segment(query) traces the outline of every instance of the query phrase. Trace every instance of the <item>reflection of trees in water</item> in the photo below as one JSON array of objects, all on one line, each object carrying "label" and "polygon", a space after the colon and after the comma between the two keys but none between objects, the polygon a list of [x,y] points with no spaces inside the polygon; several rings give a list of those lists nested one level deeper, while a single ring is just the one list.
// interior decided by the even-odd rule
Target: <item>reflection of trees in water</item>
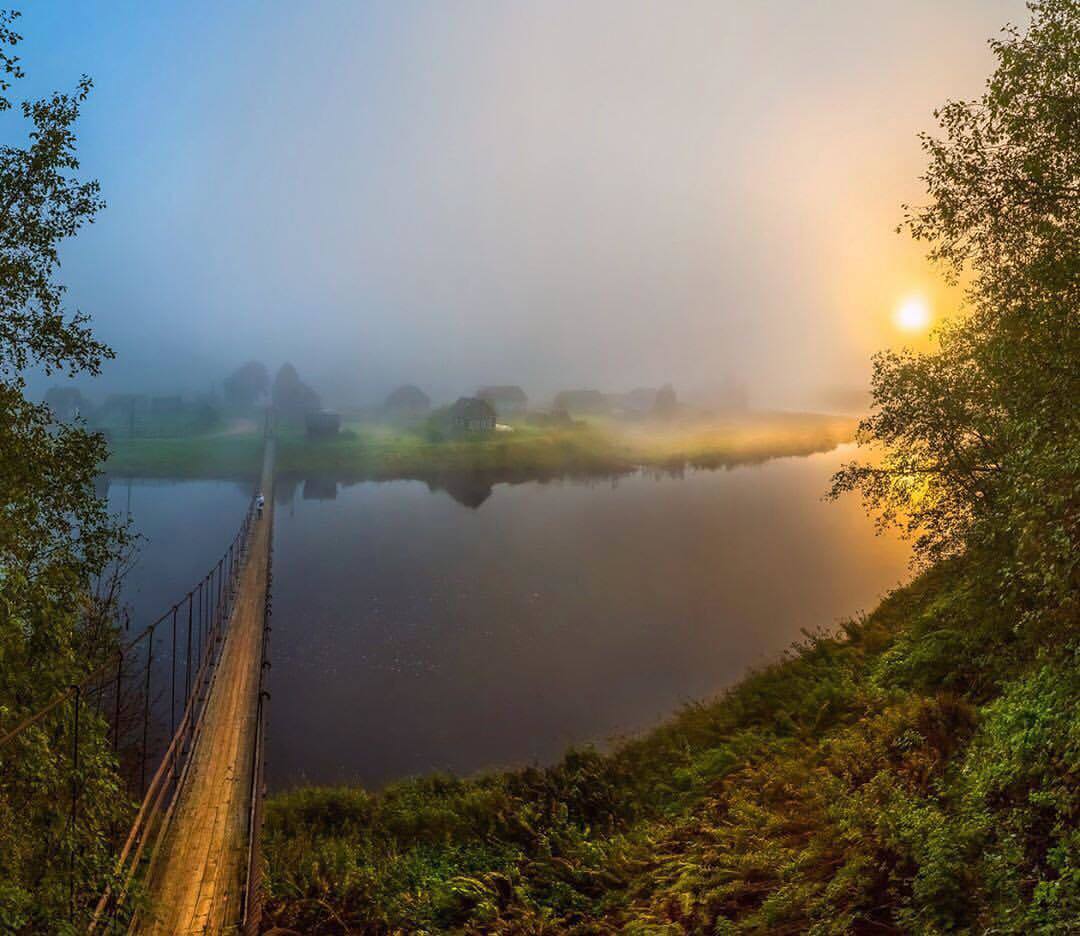
[{"label": "reflection of trees in water", "polygon": [[302,475],[279,475],[275,483],[275,500],[279,505],[293,505],[299,491],[303,500],[336,500],[339,487],[365,482],[392,481],[421,481],[433,492],[442,492],[468,509],[478,509],[490,498],[496,485],[569,481],[577,484],[614,483],[624,477],[640,475],[656,479],[685,477],[689,470],[723,470],[746,465],[758,465],[793,454],[811,454],[822,450],[818,444],[808,444],[805,451],[786,452],[781,455],[755,452],[711,453],[693,457],[677,456],[663,463],[599,468],[580,467],[566,468],[512,468],[423,471],[381,475],[336,473],[309,473]]},{"label": "reflection of trees in water", "polygon": [[316,476],[305,479],[302,494],[303,500],[336,500],[338,483],[332,476]]},{"label": "reflection of trees in water", "polygon": [[295,500],[297,491],[302,483],[302,479],[293,476],[279,475],[275,477],[273,495],[275,503],[280,506],[291,506]]},{"label": "reflection of trees in water", "polygon": [[437,480],[430,480],[426,482],[429,490],[434,491],[442,490],[459,503],[471,509],[478,509],[493,493],[494,482],[487,478],[473,474],[462,474],[450,476]]},{"label": "reflection of trees in water", "polygon": [[[498,484],[546,483],[565,480],[577,483],[615,483],[620,477],[641,473],[639,468],[616,471],[508,469],[492,470],[466,470],[403,474],[391,477],[373,477],[338,475],[329,473],[300,476],[279,476],[275,483],[275,500],[279,505],[289,506],[294,504],[298,493],[303,500],[336,500],[339,486],[346,486],[366,482],[410,480],[424,482],[431,492],[443,492],[461,505],[470,509],[478,509],[489,499]],[[649,473],[657,476],[683,473],[681,467],[674,469],[651,469]]]},{"label": "reflection of trees in water", "polygon": [[[676,454],[666,461],[601,467],[576,466],[565,468],[517,468],[437,470],[379,474],[357,473],[310,472],[302,474],[280,474],[276,477],[273,495],[276,504],[287,507],[294,506],[298,492],[302,500],[336,500],[339,487],[365,482],[392,481],[421,481],[433,492],[444,492],[459,504],[471,509],[478,509],[490,498],[496,485],[569,481],[580,484],[617,482],[620,478],[635,475],[657,478],[682,478],[691,470],[724,470],[741,466],[756,466],[778,458],[813,454],[834,447],[834,443],[824,447],[816,440],[778,452],[707,452],[689,456]],[[134,479],[102,474],[95,480],[95,490],[100,498],[108,495],[110,484],[130,483],[167,485],[181,483],[186,479]],[[255,485],[254,480],[229,478],[246,498],[252,495]]]}]

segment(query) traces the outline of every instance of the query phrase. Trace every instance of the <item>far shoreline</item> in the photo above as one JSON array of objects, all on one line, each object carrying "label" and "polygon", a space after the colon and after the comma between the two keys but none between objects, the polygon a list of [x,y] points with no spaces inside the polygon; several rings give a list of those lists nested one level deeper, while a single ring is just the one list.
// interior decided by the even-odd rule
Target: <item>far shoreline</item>
[{"label": "far shoreline", "polygon": [[[491,483],[516,483],[571,478],[615,478],[646,469],[675,474],[690,469],[716,469],[832,450],[854,438],[856,419],[825,414],[753,411],[743,414],[667,422],[616,423],[612,421],[584,420],[568,426],[544,427],[512,422],[510,431],[474,437],[429,441],[422,426],[401,426],[369,420],[346,420],[341,433],[332,439],[308,440],[297,426],[278,428],[280,477],[332,476],[342,482],[415,480],[438,484],[440,479],[473,476],[491,479]],[[259,470],[262,433],[217,430],[200,435],[111,439],[109,457],[102,465],[102,475],[112,478],[154,478],[180,480],[254,480]]]}]

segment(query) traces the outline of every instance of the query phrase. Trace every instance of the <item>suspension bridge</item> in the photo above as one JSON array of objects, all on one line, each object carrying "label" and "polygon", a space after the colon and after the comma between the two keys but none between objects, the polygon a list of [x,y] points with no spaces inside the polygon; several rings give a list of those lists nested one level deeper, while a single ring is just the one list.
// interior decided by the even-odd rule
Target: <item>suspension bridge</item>
[{"label": "suspension bridge", "polygon": [[[148,909],[136,916],[134,932],[156,934],[225,933],[243,925],[253,930],[257,927],[258,878],[257,839],[262,792],[263,674],[266,613],[270,566],[273,502],[272,495],[255,518],[227,632],[208,689],[208,697],[195,731],[192,749],[170,810],[166,814],[147,874]],[[267,439],[260,490],[272,493],[274,441]]]},{"label": "suspension bridge", "polygon": [[[46,796],[41,888],[53,894],[66,891],[69,928],[92,933],[177,934],[257,933],[261,914],[262,880],[258,847],[264,791],[263,775],[273,524],[274,438],[266,436],[259,491],[265,495],[265,504],[253,497],[234,540],[204,578],[162,616],[122,644],[100,667],[0,736],[0,775],[8,787],[3,793],[34,808],[33,785],[8,767],[44,741],[66,766],[70,782],[60,803]],[[101,805],[91,802],[93,767],[103,747],[110,747],[123,784],[138,807],[129,827],[102,836],[93,818]],[[107,838],[110,868],[104,875],[88,853],[95,836]]]}]

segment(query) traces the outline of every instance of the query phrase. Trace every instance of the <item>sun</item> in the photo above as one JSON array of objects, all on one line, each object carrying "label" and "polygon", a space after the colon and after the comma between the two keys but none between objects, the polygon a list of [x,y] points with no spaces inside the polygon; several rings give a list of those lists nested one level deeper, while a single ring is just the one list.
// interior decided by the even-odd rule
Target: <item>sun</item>
[{"label": "sun", "polygon": [[915,295],[904,299],[897,307],[893,316],[894,323],[899,329],[909,332],[921,332],[926,330],[930,324],[931,314],[929,305],[923,297]]}]

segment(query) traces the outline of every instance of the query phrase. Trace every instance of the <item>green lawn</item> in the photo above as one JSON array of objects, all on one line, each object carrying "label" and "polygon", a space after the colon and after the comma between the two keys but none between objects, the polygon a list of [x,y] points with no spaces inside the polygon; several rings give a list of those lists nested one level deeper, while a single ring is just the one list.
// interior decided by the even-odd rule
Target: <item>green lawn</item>
[{"label": "green lawn", "polygon": [[255,434],[240,435],[208,435],[173,438],[142,438],[114,440],[109,443],[110,456],[102,467],[107,473],[118,476],[165,478],[255,478],[261,463],[262,437]]}]

